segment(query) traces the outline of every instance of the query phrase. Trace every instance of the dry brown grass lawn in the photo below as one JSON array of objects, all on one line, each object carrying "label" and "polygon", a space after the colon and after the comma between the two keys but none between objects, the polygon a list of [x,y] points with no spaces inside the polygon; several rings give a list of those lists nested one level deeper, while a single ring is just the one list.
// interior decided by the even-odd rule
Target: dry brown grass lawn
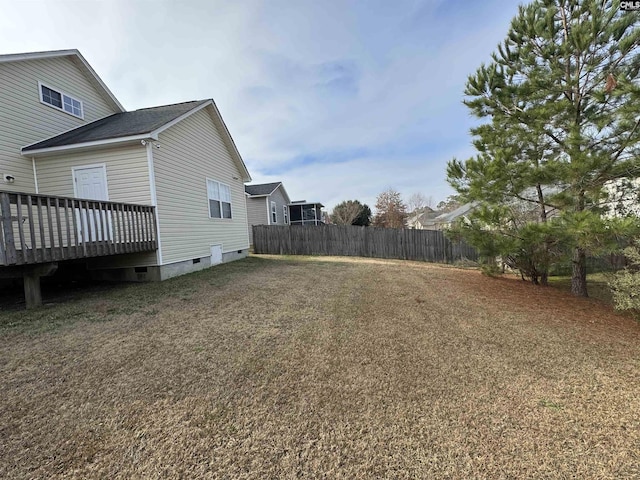
[{"label": "dry brown grass lawn", "polygon": [[476,272],[410,262],[342,259],[264,257],[251,258],[159,284],[119,286],[89,291],[79,298],[31,312],[0,312],[0,478],[384,478],[640,478],[640,325],[597,301],[576,299],[561,290],[538,288],[512,279],[489,279]]}]

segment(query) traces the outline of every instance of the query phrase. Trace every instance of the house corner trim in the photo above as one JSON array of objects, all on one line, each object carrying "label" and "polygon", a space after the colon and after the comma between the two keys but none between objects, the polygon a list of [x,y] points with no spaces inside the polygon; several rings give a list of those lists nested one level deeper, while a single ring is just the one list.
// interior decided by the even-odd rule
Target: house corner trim
[{"label": "house corner trim", "polygon": [[157,231],[157,242],[156,259],[159,266],[163,265],[162,251],[161,234],[160,222],[158,208],[155,175],[153,153],[153,148],[154,146],[152,142],[146,142],[145,149],[146,147],[146,151],[148,166],[149,182],[151,203],[155,209],[155,215]]}]

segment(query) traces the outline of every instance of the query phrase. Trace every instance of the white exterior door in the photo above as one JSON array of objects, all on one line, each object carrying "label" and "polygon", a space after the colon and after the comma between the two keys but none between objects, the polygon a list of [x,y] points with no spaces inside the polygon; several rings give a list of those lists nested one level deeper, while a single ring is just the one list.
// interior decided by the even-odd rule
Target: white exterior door
[{"label": "white exterior door", "polygon": [[211,245],[211,265],[216,265],[222,263],[222,245]]},{"label": "white exterior door", "polygon": [[[73,169],[73,173],[74,189],[76,198],[95,200],[108,200],[108,193],[106,173],[106,166],[97,166],[77,167]],[[112,239],[111,216],[104,211],[96,213],[94,208],[75,209],[78,221],[79,236],[83,242]],[[95,221],[97,216],[98,222]],[[105,223],[107,226],[105,230]]]}]

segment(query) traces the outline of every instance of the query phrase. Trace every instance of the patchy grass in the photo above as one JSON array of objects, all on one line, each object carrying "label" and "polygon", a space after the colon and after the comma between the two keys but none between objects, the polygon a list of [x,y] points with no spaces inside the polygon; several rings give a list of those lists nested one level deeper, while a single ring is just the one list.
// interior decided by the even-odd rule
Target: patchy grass
[{"label": "patchy grass", "polygon": [[488,279],[477,272],[411,262],[317,257],[283,258],[260,256],[157,284],[87,288],[81,297],[34,311],[0,312],[0,478],[415,478],[638,478],[640,474],[640,358],[640,325],[598,301],[578,299],[559,289],[546,289],[508,278]]},{"label": "patchy grass", "polygon": [[[604,273],[596,273],[587,275],[587,280],[588,292],[591,298],[597,299],[610,305],[614,304],[613,303],[611,292],[608,286],[608,274]],[[571,291],[571,276],[553,276],[549,278],[549,284],[554,287],[560,288],[566,291]]]}]

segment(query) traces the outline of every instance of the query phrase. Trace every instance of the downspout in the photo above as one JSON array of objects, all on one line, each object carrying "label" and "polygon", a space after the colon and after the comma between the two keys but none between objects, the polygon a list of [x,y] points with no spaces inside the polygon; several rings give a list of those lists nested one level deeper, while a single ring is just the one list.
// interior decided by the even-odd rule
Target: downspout
[{"label": "downspout", "polygon": [[154,207],[156,224],[157,236],[156,240],[157,244],[156,259],[159,267],[163,264],[160,227],[160,223],[158,210],[156,185],[155,176],[153,156],[153,144],[150,140],[145,143],[148,165],[149,177],[150,195],[151,203]]},{"label": "downspout", "polygon": [[269,196],[266,196],[265,199],[267,211],[267,218],[268,222],[267,225],[271,225],[271,215],[269,201]]},{"label": "downspout", "polygon": [[242,185],[244,200],[245,206],[244,211],[246,212],[247,218],[246,216],[247,224],[247,236],[249,243],[248,247],[246,248],[248,249],[250,248],[252,243],[250,239],[250,229],[251,231],[251,238],[252,236],[252,225],[249,224],[249,218],[247,204],[247,195],[245,191],[244,190],[244,181],[242,181]]},{"label": "downspout", "polygon": [[37,177],[37,173],[35,161],[35,157],[31,157],[32,161],[32,165],[34,178],[35,188],[35,193],[38,194],[39,192],[38,182]]}]

